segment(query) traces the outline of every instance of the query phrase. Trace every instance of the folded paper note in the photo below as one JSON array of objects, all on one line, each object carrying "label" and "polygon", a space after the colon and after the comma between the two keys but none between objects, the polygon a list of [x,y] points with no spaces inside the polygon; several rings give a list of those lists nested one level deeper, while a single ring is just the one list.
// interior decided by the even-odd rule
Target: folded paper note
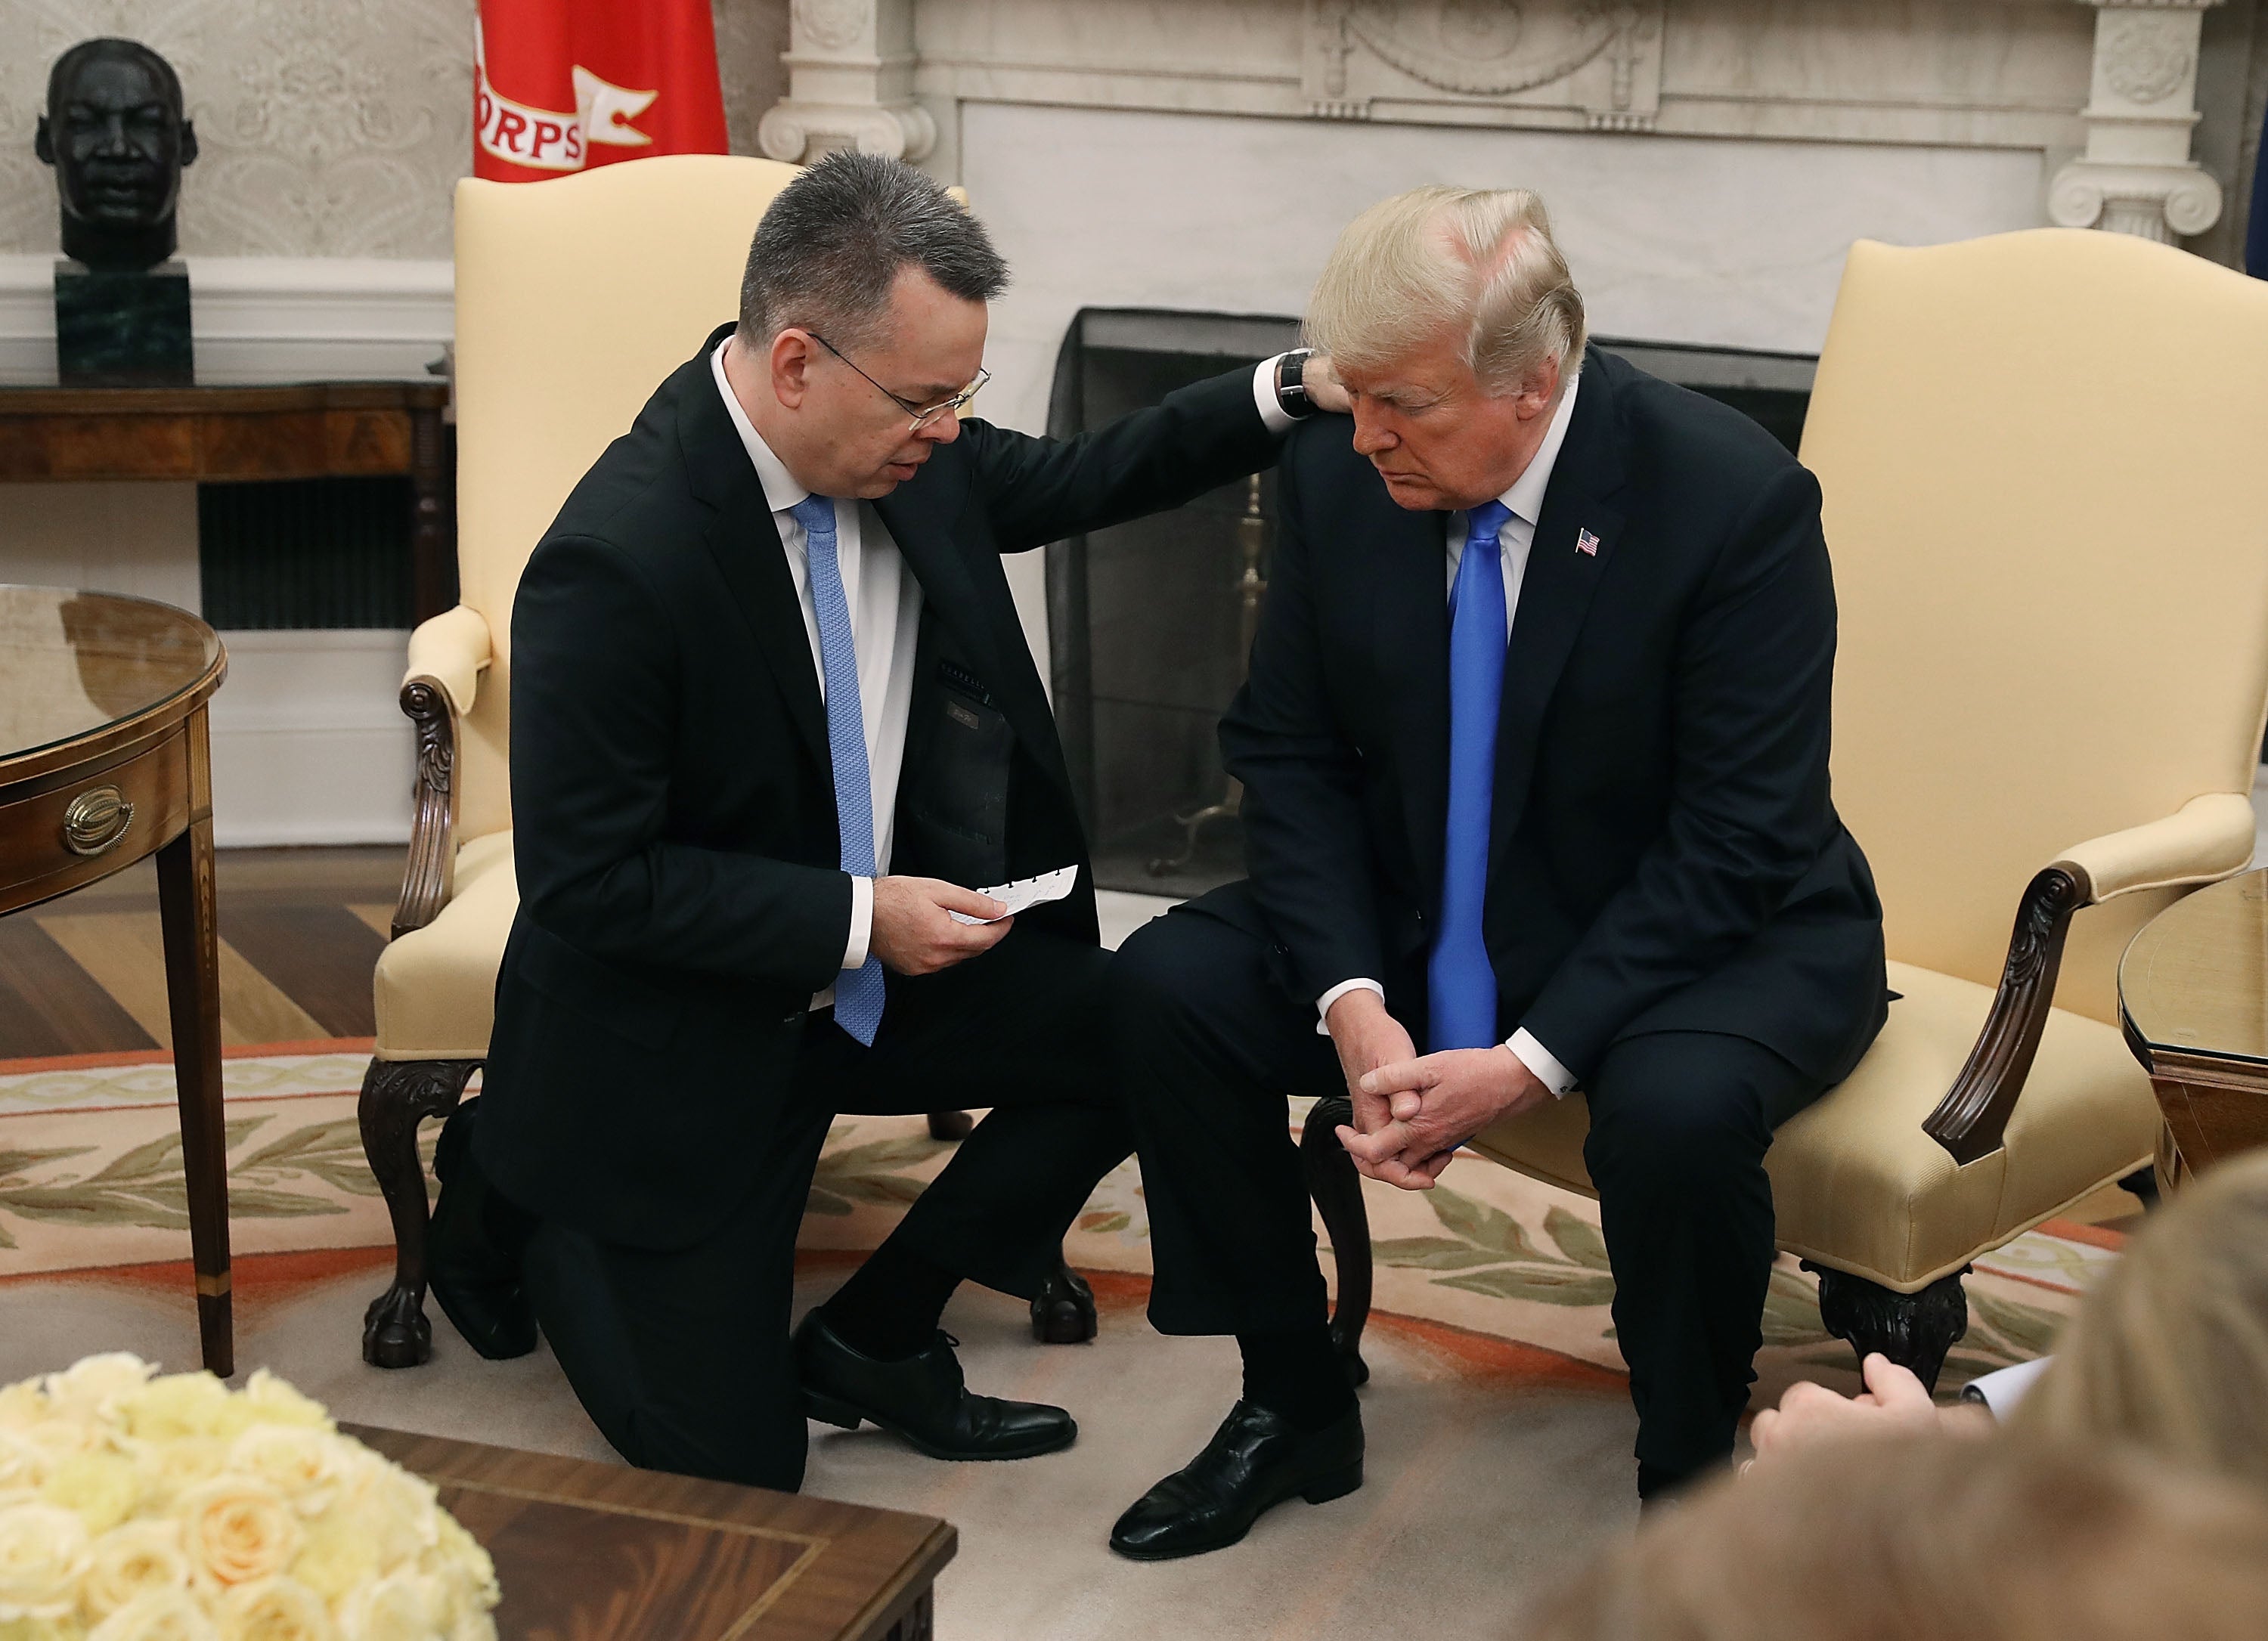
[{"label": "folded paper note", "polygon": [[956,911],[949,914],[960,923],[975,924],[998,921],[1035,906],[1066,898],[1075,886],[1079,868],[1074,865],[997,887],[981,888],[975,891],[1001,902],[1006,908],[999,918],[979,918]]}]

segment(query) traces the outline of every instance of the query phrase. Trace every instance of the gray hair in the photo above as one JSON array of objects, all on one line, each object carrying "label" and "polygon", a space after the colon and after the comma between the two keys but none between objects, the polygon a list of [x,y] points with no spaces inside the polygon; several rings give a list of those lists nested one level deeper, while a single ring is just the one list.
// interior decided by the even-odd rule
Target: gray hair
[{"label": "gray hair", "polygon": [[917,265],[947,292],[968,301],[990,302],[1006,286],[1008,271],[983,226],[932,179],[902,161],[850,151],[832,152],[799,175],[776,197],[757,226],[744,275],[739,324],[742,342],[760,348],[792,325],[819,332],[839,347],[858,347],[877,341],[887,320],[892,285],[902,268]]},{"label": "gray hair", "polygon": [[1332,252],[1310,300],[1305,326],[1309,342],[1343,364],[1372,369],[1389,364],[1428,335],[1445,327],[1462,327],[1464,357],[1490,394],[1510,395],[1529,383],[1546,359],[1557,360],[1563,372],[1580,357],[1587,335],[1584,305],[1555,240],[1541,198],[1527,189],[1484,190],[1435,185],[1415,189],[1374,204],[1349,224]]}]

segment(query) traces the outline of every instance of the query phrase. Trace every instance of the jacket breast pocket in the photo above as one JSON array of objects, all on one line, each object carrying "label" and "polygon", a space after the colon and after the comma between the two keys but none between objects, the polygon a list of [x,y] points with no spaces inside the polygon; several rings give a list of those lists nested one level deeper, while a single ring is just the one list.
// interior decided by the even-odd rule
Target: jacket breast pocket
[{"label": "jacket breast pocket", "polygon": [[903,806],[904,819],[914,835],[907,839],[906,858],[929,873],[973,887],[999,883],[1006,879],[1006,829],[1015,737],[1005,717],[988,699],[955,685],[950,671],[940,666],[939,681],[928,690],[927,710],[933,717],[925,742],[928,750]]},{"label": "jacket breast pocket", "polygon": [[521,968],[529,983],[549,999],[574,1012],[575,1018],[657,1052],[667,1049],[675,1035],[685,1007],[682,999],[591,956],[528,920],[522,936]]}]

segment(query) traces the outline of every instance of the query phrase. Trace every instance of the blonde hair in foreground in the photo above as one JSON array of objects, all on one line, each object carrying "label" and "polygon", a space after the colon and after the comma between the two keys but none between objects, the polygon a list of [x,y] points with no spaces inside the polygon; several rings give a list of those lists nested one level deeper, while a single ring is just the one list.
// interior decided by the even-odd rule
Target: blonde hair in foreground
[{"label": "blonde hair in foreground", "polygon": [[2095,1285],[2057,1343],[2053,1363],[2012,1415],[2012,1427],[2075,1440],[2128,1439],[2183,1463],[2242,1479],[2268,1492],[2268,1152],[2254,1152],[2213,1166],[2151,1216]]},{"label": "blonde hair in foreground", "polygon": [[1326,264],[1309,303],[1305,327],[1308,343],[1329,353],[1338,364],[1361,370],[1381,368],[1443,327],[1462,327],[1466,359],[1487,393],[1499,397],[1520,391],[1548,358],[1565,366],[1580,357],[1587,335],[1584,308],[1539,196],[1525,189],[1485,190],[1433,185],[1395,195],[1369,208],[1346,227]]},{"label": "blonde hair in foreground", "polygon": [[1808,1448],[1744,1480],[1722,1480],[1601,1557],[1524,1632],[1530,1641],[2239,1641],[2261,1635],[2268,1607],[2268,1500],[2231,1483],[2181,1471],[2140,1452],[2051,1446],[2015,1436],[1983,1442],[1932,1436]]}]

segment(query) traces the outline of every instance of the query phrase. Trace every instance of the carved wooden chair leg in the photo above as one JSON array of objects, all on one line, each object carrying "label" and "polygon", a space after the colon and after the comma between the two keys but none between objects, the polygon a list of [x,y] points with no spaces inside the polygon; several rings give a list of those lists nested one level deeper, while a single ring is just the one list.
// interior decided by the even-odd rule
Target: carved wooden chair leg
[{"label": "carved wooden chair leg", "polygon": [[1351,1383],[1359,1387],[1371,1374],[1359,1348],[1372,1304],[1373,1265],[1369,1226],[1355,1164],[1336,1138],[1336,1128],[1353,1122],[1350,1099],[1336,1095],[1316,1102],[1304,1126],[1300,1144],[1302,1170],[1306,1183],[1329,1232],[1336,1267],[1337,1297],[1330,1328],[1334,1345],[1343,1357]]},{"label": "carved wooden chair leg", "polygon": [[928,1113],[927,1119],[929,1132],[933,1139],[945,1142],[957,1142],[966,1138],[973,1130],[974,1121],[965,1110],[945,1110]]},{"label": "carved wooden chair leg", "polygon": [[1801,1268],[1819,1273],[1821,1316],[1829,1333],[1849,1343],[1860,1360],[1877,1351],[1913,1372],[1933,1393],[1948,1351],[1968,1330],[1968,1308],[1961,1278],[1970,1268],[1941,1278],[1912,1294],[1901,1294],[1864,1278],[1805,1261]]},{"label": "carved wooden chair leg", "polygon": [[364,1319],[362,1350],[364,1361],[384,1368],[416,1366],[431,1356],[431,1330],[423,1308],[426,1288],[426,1239],[430,1210],[418,1146],[418,1125],[426,1118],[446,1118],[457,1106],[466,1084],[482,1063],[479,1060],[373,1061],[365,1074],[357,1113],[366,1158],[387,1203],[396,1241],[397,1264],[393,1285],[369,1306]]}]

